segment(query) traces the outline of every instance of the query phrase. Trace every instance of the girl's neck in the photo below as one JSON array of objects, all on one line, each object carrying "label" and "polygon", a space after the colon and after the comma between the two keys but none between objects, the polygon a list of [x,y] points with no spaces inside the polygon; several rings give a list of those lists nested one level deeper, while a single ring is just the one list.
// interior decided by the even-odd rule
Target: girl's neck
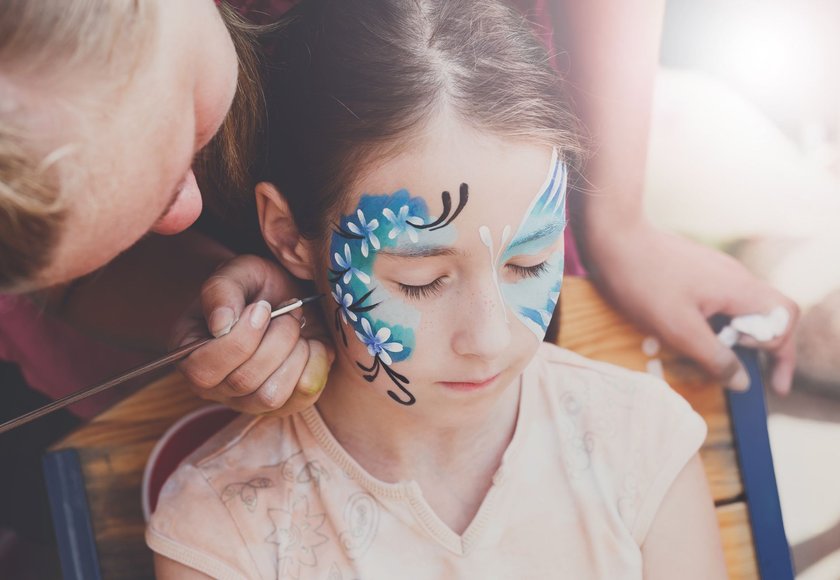
[{"label": "girl's neck", "polygon": [[417,391],[417,404],[408,407],[402,406],[376,391],[359,376],[345,374],[335,367],[317,405],[326,424],[347,452],[375,478],[388,482],[425,479],[424,474],[469,473],[490,477],[497,467],[514,433],[518,412],[521,381],[519,377],[499,391],[461,399],[441,409],[422,409],[423,401],[422,393]]}]

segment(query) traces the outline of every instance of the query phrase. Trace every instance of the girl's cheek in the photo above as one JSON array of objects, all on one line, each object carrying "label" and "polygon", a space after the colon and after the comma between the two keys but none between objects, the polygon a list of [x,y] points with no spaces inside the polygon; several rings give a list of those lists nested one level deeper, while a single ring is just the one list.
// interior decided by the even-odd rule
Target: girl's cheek
[{"label": "girl's cheek", "polygon": [[562,285],[564,261],[564,255],[562,251],[557,251],[548,260],[548,270],[538,277],[532,278],[526,278],[514,283],[502,283],[502,292],[508,307],[528,329],[532,331],[539,340],[543,340],[557,303]]}]

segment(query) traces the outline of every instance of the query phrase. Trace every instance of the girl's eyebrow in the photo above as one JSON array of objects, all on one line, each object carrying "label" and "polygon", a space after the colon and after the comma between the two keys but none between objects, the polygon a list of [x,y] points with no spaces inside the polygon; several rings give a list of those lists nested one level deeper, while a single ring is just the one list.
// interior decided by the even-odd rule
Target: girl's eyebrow
[{"label": "girl's eyebrow", "polygon": [[447,246],[436,246],[408,245],[403,247],[382,249],[378,253],[379,256],[387,256],[403,258],[420,258],[457,255],[459,253],[454,249]]},{"label": "girl's eyebrow", "polygon": [[558,220],[550,223],[535,231],[517,238],[510,243],[507,250],[508,252],[517,247],[539,239],[551,236],[562,232],[566,224],[565,220]]}]

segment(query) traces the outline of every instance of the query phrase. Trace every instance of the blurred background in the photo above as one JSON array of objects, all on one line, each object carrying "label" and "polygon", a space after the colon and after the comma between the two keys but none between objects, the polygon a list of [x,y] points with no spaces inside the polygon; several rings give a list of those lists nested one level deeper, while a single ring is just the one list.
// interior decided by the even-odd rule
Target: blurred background
[{"label": "blurred background", "polygon": [[738,2],[668,0],[652,122],[645,200],[649,217],[659,225],[727,251],[797,301],[804,312],[798,342],[799,366],[792,396],[782,399],[769,395],[769,426],[786,529],[793,551],[798,579],[840,579],[840,226],[840,0],[742,0]]}]

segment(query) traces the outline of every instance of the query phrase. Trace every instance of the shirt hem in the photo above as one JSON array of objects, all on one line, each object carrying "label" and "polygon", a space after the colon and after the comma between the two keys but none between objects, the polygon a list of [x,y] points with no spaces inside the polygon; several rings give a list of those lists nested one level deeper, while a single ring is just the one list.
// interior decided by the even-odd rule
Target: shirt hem
[{"label": "shirt hem", "polygon": [[207,575],[220,580],[248,580],[247,576],[235,571],[226,565],[169,538],[149,528],[146,532],[145,537],[147,546],[156,553],[199,571]]}]

